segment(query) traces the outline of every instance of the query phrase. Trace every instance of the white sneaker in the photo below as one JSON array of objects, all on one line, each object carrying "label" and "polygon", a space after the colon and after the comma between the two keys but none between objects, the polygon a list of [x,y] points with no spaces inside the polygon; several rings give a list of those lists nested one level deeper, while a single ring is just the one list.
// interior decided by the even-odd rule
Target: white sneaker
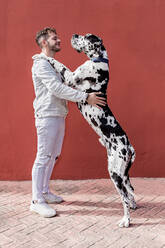
[{"label": "white sneaker", "polygon": [[48,193],[43,193],[43,196],[46,202],[49,203],[60,203],[64,201],[62,197],[56,195],[50,192]]},{"label": "white sneaker", "polygon": [[45,202],[39,203],[34,203],[32,200],[30,207],[30,211],[36,212],[37,213],[43,217],[48,218],[52,217],[56,215],[56,211],[52,208],[46,203]]}]

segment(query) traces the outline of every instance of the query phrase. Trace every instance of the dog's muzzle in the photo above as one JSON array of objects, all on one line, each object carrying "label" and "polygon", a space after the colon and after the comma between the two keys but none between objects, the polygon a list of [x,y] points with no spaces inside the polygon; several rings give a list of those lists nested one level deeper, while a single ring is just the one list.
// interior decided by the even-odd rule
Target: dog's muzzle
[{"label": "dog's muzzle", "polygon": [[71,40],[71,44],[72,46],[76,51],[80,53],[81,51],[82,53],[82,49],[81,40],[82,36],[81,36],[77,34],[73,34]]}]

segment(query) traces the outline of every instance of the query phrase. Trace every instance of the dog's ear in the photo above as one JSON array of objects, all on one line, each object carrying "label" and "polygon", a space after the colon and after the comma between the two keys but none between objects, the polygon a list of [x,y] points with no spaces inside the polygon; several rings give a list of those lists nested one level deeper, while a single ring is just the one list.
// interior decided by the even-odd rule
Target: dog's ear
[{"label": "dog's ear", "polygon": [[103,44],[103,42],[101,46],[101,51],[105,51],[106,50]]},{"label": "dog's ear", "polygon": [[102,39],[99,37],[95,35],[91,34],[86,34],[84,38],[88,40],[93,44],[95,43],[99,43],[102,44]]}]

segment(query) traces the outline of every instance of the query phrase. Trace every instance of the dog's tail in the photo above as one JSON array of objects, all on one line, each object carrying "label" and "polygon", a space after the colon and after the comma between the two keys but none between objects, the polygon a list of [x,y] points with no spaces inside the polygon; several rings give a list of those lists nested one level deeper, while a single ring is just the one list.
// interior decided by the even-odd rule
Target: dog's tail
[{"label": "dog's tail", "polygon": [[131,159],[131,165],[134,161],[136,156],[135,150],[131,144],[130,143],[129,148],[131,157],[130,161]]},{"label": "dog's tail", "polygon": [[127,176],[128,176],[129,168],[130,170],[131,166],[135,159],[135,151],[132,145],[130,143],[129,146],[129,157],[130,155],[129,160],[127,167],[126,167],[124,175]]}]

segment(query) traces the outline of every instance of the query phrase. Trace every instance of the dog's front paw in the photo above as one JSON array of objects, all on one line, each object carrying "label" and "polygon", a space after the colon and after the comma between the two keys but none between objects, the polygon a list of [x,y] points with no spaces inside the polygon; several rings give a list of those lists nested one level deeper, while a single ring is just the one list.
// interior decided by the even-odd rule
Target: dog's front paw
[{"label": "dog's front paw", "polygon": [[130,219],[129,218],[124,216],[120,222],[118,224],[119,227],[129,227],[130,223]]}]

